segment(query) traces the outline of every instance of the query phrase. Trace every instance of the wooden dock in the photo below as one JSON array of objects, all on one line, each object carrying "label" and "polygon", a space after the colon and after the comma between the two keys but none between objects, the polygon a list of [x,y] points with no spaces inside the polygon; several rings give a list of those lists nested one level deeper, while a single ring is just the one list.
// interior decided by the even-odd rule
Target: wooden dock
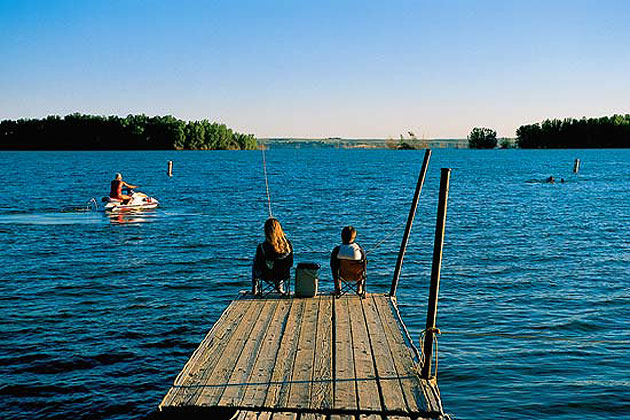
[{"label": "wooden dock", "polygon": [[188,361],[159,406],[162,413],[175,415],[194,412],[213,419],[213,414],[235,409],[240,420],[271,420],[409,419],[442,418],[444,414],[436,381],[420,379],[418,354],[408,338],[397,310],[395,300],[386,295],[370,294],[364,299],[348,295],[338,299],[328,295],[300,299],[272,296],[260,299],[244,293],[229,305]]}]

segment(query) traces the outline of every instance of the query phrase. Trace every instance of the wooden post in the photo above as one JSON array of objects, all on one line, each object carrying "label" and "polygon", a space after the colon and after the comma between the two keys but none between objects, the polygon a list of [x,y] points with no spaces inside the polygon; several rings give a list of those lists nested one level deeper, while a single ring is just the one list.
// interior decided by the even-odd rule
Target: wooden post
[{"label": "wooden post", "polygon": [[577,174],[579,172],[580,164],[580,159],[576,157],[574,165],[573,172]]},{"label": "wooden post", "polygon": [[418,179],[411,207],[409,213],[396,264],[389,295],[393,297],[396,295],[397,286],[399,281],[402,265],[410,233],[415,216],[420,194],[423,186],[431,154],[431,149],[426,149],[424,159]]},{"label": "wooden post", "polygon": [[423,346],[424,362],[421,373],[422,379],[429,379],[431,374],[434,331],[436,327],[437,310],[439,289],[440,275],[444,237],[447,209],[447,204],[449,188],[449,181],[451,169],[442,167],[441,172],[440,189],[437,216],[434,245],[429,298],[428,305],[426,326]]},{"label": "wooden post", "polygon": [[168,163],[167,173],[169,177],[172,177],[173,163],[173,161],[169,160]]}]

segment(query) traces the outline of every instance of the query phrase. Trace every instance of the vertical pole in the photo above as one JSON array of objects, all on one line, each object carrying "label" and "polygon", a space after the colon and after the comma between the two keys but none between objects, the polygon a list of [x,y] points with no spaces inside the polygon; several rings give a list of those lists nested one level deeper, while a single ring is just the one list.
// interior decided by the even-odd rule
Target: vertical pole
[{"label": "vertical pole", "polygon": [[442,254],[447,210],[447,206],[449,187],[449,181],[451,169],[442,167],[441,172],[440,188],[436,226],[434,244],[430,289],[427,313],[426,327],[423,346],[424,362],[421,373],[422,379],[430,379],[431,370],[434,332],[436,325],[439,288]]},{"label": "vertical pole", "polygon": [[577,174],[579,172],[580,164],[580,159],[577,159],[576,157],[574,165],[573,172]]},{"label": "vertical pole", "polygon": [[169,177],[172,177],[173,163],[174,162],[169,160],[168,163],[167,173]]},{"label": "vertical pole", "polygon": [[403,261],[410,233],[415,216],[420,194],[423,186],[431,154],[431,149],[426,149],[424,159],[418,179],[411,207],[409,213],[396,264],[389,296],[395,297]]}]

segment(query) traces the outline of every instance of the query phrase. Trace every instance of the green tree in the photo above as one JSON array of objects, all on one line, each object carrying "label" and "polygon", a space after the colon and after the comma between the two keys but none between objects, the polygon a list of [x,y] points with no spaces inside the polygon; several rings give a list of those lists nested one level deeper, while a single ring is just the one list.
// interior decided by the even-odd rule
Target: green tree
[{"label": "green tree", "polygon": [[471,149],[494,149],[497,145],[496,131],[488,128],[483,128],[475,127],[471,132],[468,137],[468,144]]},{"label": "green tree", "polygon": [[499,144],[501,149],[509,149],[514,147],[514,143],[513,143],[512,139],[505,137],[500,140]]},{"label": "green tree", "polygon": [[584,117],[580,119],[567,118],[563,119],[547,119],[542,122],[520,126],[517,131],[517,144],[521,148],[630,148],[630,114],[625,115],[615,115],[596,118],[588,118]]},{"label": "green tree", "polygon": [[205,131],[203,122],[195,121],[187,124],[185,128],[185,138],[184,145],[179,149],[201,150],[205,149]]},{"label": "green tree", "polygon": [[145,115],[129,115],[123,118],[116,116],[98,116],[75,113],[63,117],[52,115],[42,119],[20,119],[16,121],[6,120],[0,121],[0,150],[112,150],[185,149],[198,150],[221,149],[235,150],[242,149],[256,149],[257,141],[253,135],[234,132],[223,124],[211,123],[206,120],[191,122],[186,122],[170,115],[149,117]]},{"label": "green tree", "polygon": [[234,136],[237,143],[240,149],[245,150],[252,150],[256,149],[257,145],[256,139],[255,139],[254,135],[250,134],[235,133]]}]

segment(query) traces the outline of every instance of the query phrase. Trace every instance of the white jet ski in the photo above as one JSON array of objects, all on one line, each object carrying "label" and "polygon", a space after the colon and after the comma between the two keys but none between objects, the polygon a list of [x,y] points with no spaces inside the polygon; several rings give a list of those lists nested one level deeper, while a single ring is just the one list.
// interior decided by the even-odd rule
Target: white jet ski
[{"label": "white jet ski", "polygon": [[130,191],[131,193],[131,199],[125,202],[118,199],[107,197],[103,197],[102,201],[105,203],[104,208],[105,211],[116,212],[116,211],[137,210],[153,209],[158,207],[159,203],[157,199],[150,197],[143,193]]}]

